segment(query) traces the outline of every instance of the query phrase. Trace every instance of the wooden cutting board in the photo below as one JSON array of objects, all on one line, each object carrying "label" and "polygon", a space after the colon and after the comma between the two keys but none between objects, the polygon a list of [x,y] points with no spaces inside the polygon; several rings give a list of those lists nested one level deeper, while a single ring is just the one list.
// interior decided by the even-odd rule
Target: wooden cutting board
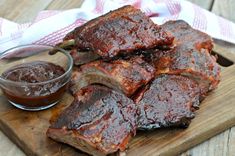
[{"label": "wooden cutting board", "polygon": [[[222,67],[222,80],[217,89],[209,94],[209,95],[201,104],[200,110],[196,111],[196,117],[187,129],[165,129],[148,132],[137,132],[137,136],[131,140],[127,153],[128,156],[167,155],[176,155],[186,150],[231,127],[235,125],[235,65],[232,64],[235,62],[235,52],[231,51],[225,47],[217,45],[216,44],[214,50],[219,56],[219,63],[226,67]],[[49,121],[53,115],[57,114],[72,102],[73,98],[69,94],[65,94],[61,102],[53,108],[44,111],[34,112],[28,112],[17,109],[10,105],[4,96],[0,92],[0,129],[29,156],[37,155],[38,156],[84,156],[87,155],[67,145],[60,143],[58,143],[46,137],[46,131],[49,125]]]}]

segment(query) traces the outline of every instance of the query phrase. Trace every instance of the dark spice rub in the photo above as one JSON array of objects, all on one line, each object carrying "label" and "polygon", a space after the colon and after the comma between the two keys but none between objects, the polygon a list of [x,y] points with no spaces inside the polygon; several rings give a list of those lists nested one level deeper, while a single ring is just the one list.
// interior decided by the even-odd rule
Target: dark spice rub
[{"label": "dark spice rub", "polygon": [[138,129],[152,129],[164,127],[170,127],[174,126],[187,127],[192,119],[195,115],[194,113],[195,109],[199,107],[199,89],[197,83],[190,79],[186,77],[174,75],[161,75],[154,80],[151,84],[149,89],[145,89],[144,93],[139,95],[143,97],[138,97],[136,102],[139,108],[139,113],[140,113],[138,121]]},{"label": "dark spice rub", "polygon": [[216,62],[216,58],[210,54],[211,50],[212,50],[213,44],[212,40],[210,36],[204,33],[194,29],[188,24],[181,20],[177,21],[169,21],[162,25],[163,28],[171,33],[175,36],[175,45],[176,45],[173,49],[169,50],[156,50],[152,54],[152,61],[155,66],[157,75],[162,74],[171,74],[182,75],[187,76],[197,81],[201,90],[202,97],[204,97],[208,91],[215,89],[218,85],[220,81],[220,68]]},{"label": "dark spice rub", "polygon": [[64,41],[68,40],[75,39],[75,45],[76,49],[92,51],[96,53],[102,57],[102,58],[109,59],[121,54],[127,54],[140,49],[148,49],[156,47],[166,47],[171,45],[174,39],[171,35],[166,32],[158,25],[153,23],[153,21],[148,17],[139,9],[137,9],[132,6],[128,5],[113,11],[89,21],[68,34],[64,39]]},{"label": "dark spice rub", "polygon": [[136,106],[131,99],[127,98],[122,94],[112,90],[104,86],[92,85],[82,89],[74,95],[75,99],[71,105],[67,109],[62,112],[58,118],[49,128],[47,132],[48,136],[58,141],[66,143],[75,147],[83,151],[93,155],[106,155],[115,152],[119,150],[121,151],[125,150],[130,138],[135,135],[136,131],[136,122],[137,110]]}]

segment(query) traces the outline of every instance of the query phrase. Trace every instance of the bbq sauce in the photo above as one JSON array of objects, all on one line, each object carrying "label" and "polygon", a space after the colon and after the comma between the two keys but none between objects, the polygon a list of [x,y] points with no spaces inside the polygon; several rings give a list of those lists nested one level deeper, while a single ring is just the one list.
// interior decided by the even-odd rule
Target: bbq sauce
[{"label": "bbq sauce", "polygon": [[[21,65],[14,66],[4,72],[0,75],[5,79],[10,80],[16,82],[20,82],[23,84],[19,86],[17,84],[16,86],[12,85],[12,91],[14,90],[14,93],[10,90],[3,89],[3,92],[8,99],[10,101],[16,104],[19,104],[28,107],[37,107],[46,106],[56,102],[60,99],[66,88],[66,82],[63,81],[63,79],[57,78],[65,73],[65,71],[62,67],[49,62],[41,61],[34,61],[34,62],[19,64]],[[59,79],[54,80],[55,78]]]}]

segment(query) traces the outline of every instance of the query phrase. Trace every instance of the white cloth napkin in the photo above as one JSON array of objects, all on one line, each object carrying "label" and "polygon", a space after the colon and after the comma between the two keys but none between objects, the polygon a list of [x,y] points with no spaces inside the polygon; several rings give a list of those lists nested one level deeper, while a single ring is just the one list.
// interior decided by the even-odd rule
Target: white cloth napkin
[{"label": "white cloth napkin", "polygon": [[24,44],[31,44],[29,43],[41,44],[54,45],[62,40],[62,39],[68,32],[72,31],[75,27],[79,26],[87,21],[110,11],[118,8],[124,5],[130,4],[140,9],[146,13],[146,15],[150,16],[153,21],[158,24],[161,24],[169,20],[181,19],[186,21],[193,27],[209,34],[214,38],[230,42],[235,44],[235,24],[208,11],[203,9],[196,5],[184,0],[85,0],[81,8],[68,10],[64,11],[56,11],[48,10],[39,12],[37,16],[32,22],[23,24],[18,24],[2,18],[0,18],[0,52],[12,47]]}]

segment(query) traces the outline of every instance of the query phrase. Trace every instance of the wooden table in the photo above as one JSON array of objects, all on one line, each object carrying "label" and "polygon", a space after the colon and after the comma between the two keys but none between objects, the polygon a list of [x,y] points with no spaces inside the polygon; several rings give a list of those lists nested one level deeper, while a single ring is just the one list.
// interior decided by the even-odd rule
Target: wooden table
[{"label": "wooden table", "polygon": [[[22,23],[27,22],[31,20],[36,16],[38,12],[42,10],[55,9],[57,10],[62,9],[67,9],[76,8],[81,6],[83,0],[39,0],[35,1],[31,0],[0,0],[0,17],[7,18],[7,19]],[[208,140],[185,152],[180,156],[223,156],[235,156],[235,126],[234,128],[229,129],[222,133]],[[189,0],[203,7],[204,8],[235,22],[235,17],[233,13],[235,8],[235,1],[233,0]],[[26,155],[0,131],[0,156],[23,156]],[[228,48],[231,48],[235,50],[235,46],[227,44]]]}]

